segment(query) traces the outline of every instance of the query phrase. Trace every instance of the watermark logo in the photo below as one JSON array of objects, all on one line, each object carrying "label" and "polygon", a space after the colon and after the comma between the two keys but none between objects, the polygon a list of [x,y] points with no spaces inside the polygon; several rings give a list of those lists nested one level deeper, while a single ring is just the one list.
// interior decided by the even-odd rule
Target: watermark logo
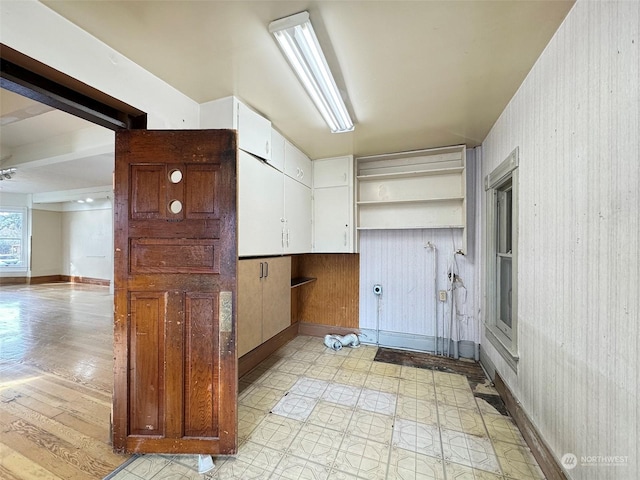
[{"label": "watermark logo", "polygon": [[567,470],[571,470],[579,466],[587,467],[606,466],[610,467],[613,466],[621,466],[628,465],[629,460],[628,456],[614,455],[599,455],[581,456],[578,458],[574,453],[565,453],[561,459],[561,465]]},{"label": "watermark logo", "polygon": [[561,461],[561,463],[564,468],[568,470],[574,469],[577,465],[578,464],[576,455],[572,453],[566,453],[562,456]]}]

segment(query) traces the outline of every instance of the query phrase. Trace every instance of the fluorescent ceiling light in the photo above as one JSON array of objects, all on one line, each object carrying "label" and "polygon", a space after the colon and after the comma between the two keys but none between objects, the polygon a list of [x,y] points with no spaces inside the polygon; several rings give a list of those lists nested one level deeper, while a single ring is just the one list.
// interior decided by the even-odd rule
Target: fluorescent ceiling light
[{"label": "fluorescent ceiling light", "polygon": [[275,37],[293,69],[333,133],[339,133],[353,131],[354,125],[328,66],[309,19],[309,15],[306,11],[271,22],[268,29]]}]

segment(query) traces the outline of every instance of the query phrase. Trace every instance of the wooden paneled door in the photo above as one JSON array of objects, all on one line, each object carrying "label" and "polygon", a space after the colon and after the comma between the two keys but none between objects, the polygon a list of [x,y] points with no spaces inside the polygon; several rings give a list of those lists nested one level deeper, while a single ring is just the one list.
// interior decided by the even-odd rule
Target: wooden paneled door
[{"label": "wooden paneled door", "polygon": [[237,254],[236,221],[236,133],[228,130],[174,131],[129,130],[116,132],[115,211],[115,325],[114,329],[115,371],[112,425],[114,450],[135,453],[171,453],[234,454],[237,448],[237,371],[235,318]]}]

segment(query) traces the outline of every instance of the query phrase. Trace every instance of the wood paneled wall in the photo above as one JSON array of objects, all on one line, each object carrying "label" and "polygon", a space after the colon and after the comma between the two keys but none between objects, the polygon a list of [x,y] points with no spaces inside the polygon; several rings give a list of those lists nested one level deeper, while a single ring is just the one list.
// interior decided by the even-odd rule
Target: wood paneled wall
[{"label": "wood paneled wall", "polygon": [[[640,364],[640,296],[637,289],[640,282],[640,1],[600,2],[578,0],[555,35],[483,143],[483,176],[492,171],[515,147],[519,147],[518,350],[520,360],[517,373],[510,368],[491,344],[483,339],[482,348],[559,460],[567,452],[577,456],[578,465],[566,473],[573,480],[616,480],[640,478]],[[581,465],[581,457],[618,456],[619,464]]]},{"label": "wood paneled wall", "polygon": [[293,296],[298,295],[297,314],[300,321],[307,323],[350,328],[358,328],[359,324],[359,254],[310,254],[295,257],[292,266],[292,271],[294,275],[317,278],[317,281],[295,288]]}]

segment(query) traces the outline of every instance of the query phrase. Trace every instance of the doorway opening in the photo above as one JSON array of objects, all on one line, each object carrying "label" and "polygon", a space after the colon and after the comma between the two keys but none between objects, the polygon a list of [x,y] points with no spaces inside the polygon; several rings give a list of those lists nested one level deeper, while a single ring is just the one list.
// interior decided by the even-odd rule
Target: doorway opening
[{"label": "doorway opening", "polygon": [[[98,216],[87,208],[64,208],[75,213],[88,213],[79,223],[70,213],[68,222],[77,224],[93,217],[95,225],[81,229],[88,236],[82,240],[96,252],[85,252],[86,261],[100,263],[100,257],[110,256],[107,281],[101,273],[87,279],[82,266],[66,275],[86,283],[74,283],[70,286],[46,282],[66,279],[49,264],[34,278],[31,268],[35,261],[45,259],[62,240],[53,240],[61,232],[63,220],[57,220],[53,235],[49,235],[53,210],[51,192],[27,192],[42,202],[35,216],[40,227],[32,230],[34,203],[25,208],[29,235],[24,243],[33,254],[25,258],[23,271],[0,271],[0,284],[17,283],[22,285],[3,286],[0,307],[3,326],[10,329],[19,324],[21,312],[28,312],[31,328],[16,330],[3,338],[0,396],[10,412],[3,411],[3,417],[10,424],[4,425],[3,446],[14,450],[17,458],[28,457],[30,472],[46,472],[55,465],[63,478],[77,469],[100,479],[128,458],[113,453],[110,443],[110,417],[113,383],[113,298],[104,285],[113,280],[113,229],[112,188],[114,136],[110,131],[147,129],[147,114],[4,45],[0,45],[0,87],[3,92],[32,100],[22,110],[34,124],[48,115],[62,112],[74,116],[78,128],[97,126],[91,135],[79,135],[88,143],[99,137],[98,145],[89,156],[63,160],[65,153],[57,150],[57,161],[42,159],[20,164],[23,157],[7,148],[0,157],[0,168],[14,169],[15,176],[4,181],[3,207],[21,195],[11,192],[10,183],[36,179],[50,181],[51,191],[61,194],[65,177],[76,176],[71,196],[62,200],[68,207],[74,202],[105,203]],[[108,174],[100,185],[109,190],[102,199],[82,194],[95,189],[95,182],[83,189],[79,183],[104,171]],[[43,254],[37,259],[33,257],[34,243],[39,243],[49,254]],[[55,450],[47,449],[43,438],[58,439]],[[36,167],[48,164],[53,168],[47,179],[44,167],[36,176]],[[3,117],[2,126],[8,130],[14,120]],[[43,283],[36,286],[25,287],[24,283]],[[77,442],[83,443],[83,449],[77,450]],[[20,344],[29,350],[20,352]],[[102,286],[86,285],[99,282]]]}]

